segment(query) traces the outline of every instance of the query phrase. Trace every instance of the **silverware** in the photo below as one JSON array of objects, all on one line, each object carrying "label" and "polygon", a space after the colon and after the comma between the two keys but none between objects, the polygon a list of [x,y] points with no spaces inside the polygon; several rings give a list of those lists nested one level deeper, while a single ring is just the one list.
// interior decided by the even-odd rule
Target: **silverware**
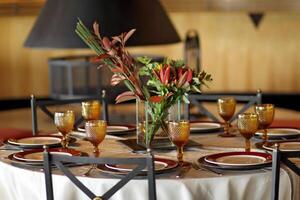
[{"label": "silverware", "polygon": [[192,166],[195,170],[201,170],[210,172],[215,174],[219,176],[220,176],[224,175],[220,172],[216,170],[212,169],[211,168],[202,166],[194,162],[193,161]]}]

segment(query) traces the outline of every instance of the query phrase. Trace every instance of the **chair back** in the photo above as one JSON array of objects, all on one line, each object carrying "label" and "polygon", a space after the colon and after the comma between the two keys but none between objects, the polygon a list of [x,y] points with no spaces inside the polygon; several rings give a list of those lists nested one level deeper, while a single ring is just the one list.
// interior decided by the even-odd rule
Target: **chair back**
[{"label": "chair back", "polygon": [[275,143],[275,150],[273,151],[272,166],[272,187],[271,200],[278,200],[279,196],[279,192],[280,174],[280,165],[281,163],[285,164],[285,165],[299,176],[300,176],[300,168],[299,164],[298,166],[290,160],[288,159],[291,158],[300,158],[300,151],[296,151],[288,152],[280,151],[278,142],[276,145]]},{"label": "chair back", "polygon": [[[150,153],[144,157],[130,158],[105,158],[107,157],[100,158],[90,157],[70,156],[64,155],[50,154],[46,146],[44,149],[44,170],[45,176],[46,190],[47,200],[54,200],[53,190],[52,175],[52,170],[54,165],[60,170],[62,171],[64,175],[68,178],[84,193],[91,199],[96,200],[106,200],[110,198],[119,190],[131,180],[133,179],[147,167],[147,176],[146,176],[148,183],[148,190],[149,200],[156,200],[156,188],[155,184],[154,163],[153,155]],[[95,194],[81,182],[79,180],[63,163],[73,164],[71,163],[86,164],[110,164],[114,165],[121,164],[128,164],[136,166],[135,168],[123,177],[112,187],[101,196]]]},{"label": "chair back", "polygon": [[[53,122],[54,120],[54,111],[51,111],[50,107],[53,106],[65,105],[70,104],[79,104],[84,101],[97,100],[101,102],[102,106],[102,111],[101,116],[102,114],[102,119],[107,121],[108,122],[109,122],[108,111],[108,106],[106,98],[106,91],[102,89],[102,95],[100,96],[86,98],[68,99],[62,99],[44,100],[40,100],[36,99],[34,95],[31,95],[31,103],[32,123],[32,129],[33,135],[37,135],[39,130],[38,129],[38,125],[37,108],[40,108]],[[80,114],[80,118],[76,119],[74,126],[75,130],[83,121],[83,118]]]},{"label": "chair back", "polygon": [[191,118],[190,107],[192,105],[196,106],[199,112],[210,119],[215,122],[220,122],[220,120],[201,103],[205,102],[215,102],[220,98],[228,96],[230,96],[234,97],[237,102],[244,103],[244,104],[241,109],[237,112],[235,114],[230,120],[229,122],[232,122],[237,119],[238,115],[244,112],[252,106],[256,104],[261,104],[262,100],[262,95],[260,90],[258,90],[256,94],[250,95],[234,95],[214,94],[193,94],[189,95],[189,99],[190,103],[189,106],[185,106],[185,113],[186,117]]}]

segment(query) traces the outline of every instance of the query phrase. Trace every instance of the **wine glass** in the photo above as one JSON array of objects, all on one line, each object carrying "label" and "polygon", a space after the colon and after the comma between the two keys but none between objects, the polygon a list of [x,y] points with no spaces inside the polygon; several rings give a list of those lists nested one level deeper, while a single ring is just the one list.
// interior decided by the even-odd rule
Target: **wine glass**
[{"label": "wine glass", "polygon": [[91,120],[95,120],[99,119],[100,111],[100,102],[95,100],[96,101],[90,101],[82,102],[81,107],[82,105],[82,114],[83,118],[87,121]]},{"label": "wine glass", "polygon": [[218,100],[218,112],[221,117],[222,117],[225,122],[224,131],[224,133],[220,134],[219,135],[219,136],[224,137],[233,137],[236,135],[229,133],[230,122],[229,121],[233,116],[235,112],[236,104],[236,100],[232,97],[224,97],[219,99]]},{"label": "wine glass", "polygon": [[68,136],[69,134],[73,129],[74,124],[75,120],[75,115],[73,111],[69,110],[68,111],[62,112],[55,112],[54,115],[54,122],[57,128],[62,135],[62,141],[61,143],[63,148],[67,148],[69,139]]},{"label": "wine glass", "polygon": [[238,115],[238,122],[237,120],[238,129],[240,133],[245,139],[245,150],[246,152],[250,152],[251,150],[251,144],[250,140],[254,135],[258,128],[259,123],[258,120],[258,115],[254,113],[244,113]]},{"label": "wine glass", "polygon": [[[87,140],[92,144],[94,148],[93,151],[94,157],[99,157],[100,152],[98,147],[100,143],[104,140],[106,133],[107,125],[106,121],[102,120],[90,120],[85,123],[86,136],[86,140]],[[95,164],[91,165],[93,166],[83,175],[87,176],[92,170],[97,168],[97,165]]]},{"label": "wine glass", "polygon": [[263,141],[265,144],[268,140],[267,129],[271,124],[273,122],[274,116],[275,111],[274,106],[273,104],[263,104],[255,106],[255,111],[258,116],[259,123],[259,127],[262,129],[263,129]]},{"label": "wine glass", "polygon": [[188,141],[190,133],[190,125],[189,121],[185,120],[180,120],[182,121],[176,121],[168,122],[168,130],[169,136],[173,144],[176,145],[177,151],[177,157],[179,165],[183,166],[183,148],[184,146]]}]

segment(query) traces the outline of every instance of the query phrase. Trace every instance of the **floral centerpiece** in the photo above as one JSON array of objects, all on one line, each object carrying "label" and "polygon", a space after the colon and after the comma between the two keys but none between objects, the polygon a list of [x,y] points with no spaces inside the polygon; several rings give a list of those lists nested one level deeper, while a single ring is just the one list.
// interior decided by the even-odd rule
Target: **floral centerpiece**
[{"label": "floral centerpiece", "polygon": [[[93,31],[91,31],[79,20],[75,31],[82,39],[97,55],[93,61],[98,63],[102,66],[108,66],[113,73],[110,84],[114,86],[123,81],[129,90],[121,94],[116,97],[116,103],[118,103],[134,99],[148,102],[149,108],[147,111],[150,117],[151,124],[146,132],[144,138],[146,146],[150,146],[155,134],[159,128],[166,130],[165,120],[168,113],[168,109],[179,101],[183,101],[189,104],[188,93],[192,92],[201,93],[200,86],[212,80],[211,75],[204,72],[196,73],[181,60],[166,59],[163,63],[153,62],[150,58],[144,57],[140,57],[135,60],[125,48],[126,41],[130,38],[135,31],[134,29],[120,35],[109,38],[100,36],[99,25],[96,23],[93,24]],[[145,77],[147,81],[141,81],[141,77]]]}]

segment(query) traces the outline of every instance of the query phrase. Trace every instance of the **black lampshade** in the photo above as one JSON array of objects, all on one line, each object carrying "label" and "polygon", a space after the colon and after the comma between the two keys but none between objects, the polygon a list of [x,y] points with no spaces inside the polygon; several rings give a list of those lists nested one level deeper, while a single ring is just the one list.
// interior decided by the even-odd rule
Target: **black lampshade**
[{"label": "black lampshade", "polygon": [[25,47],[40,48],[88,48],[76,34],[74,30],[79,17],[84,22],[86,26],[91,28],[95,19],[100,25],[101,36],[113,36],[118,35],[123,32],[126,32],[133,28],[137,29],[133,37],[128,41],[127,46],[136,46],[174,43],[181,41],[170,20],[158,0],[47,0],[38,18],[25,43]]}]

